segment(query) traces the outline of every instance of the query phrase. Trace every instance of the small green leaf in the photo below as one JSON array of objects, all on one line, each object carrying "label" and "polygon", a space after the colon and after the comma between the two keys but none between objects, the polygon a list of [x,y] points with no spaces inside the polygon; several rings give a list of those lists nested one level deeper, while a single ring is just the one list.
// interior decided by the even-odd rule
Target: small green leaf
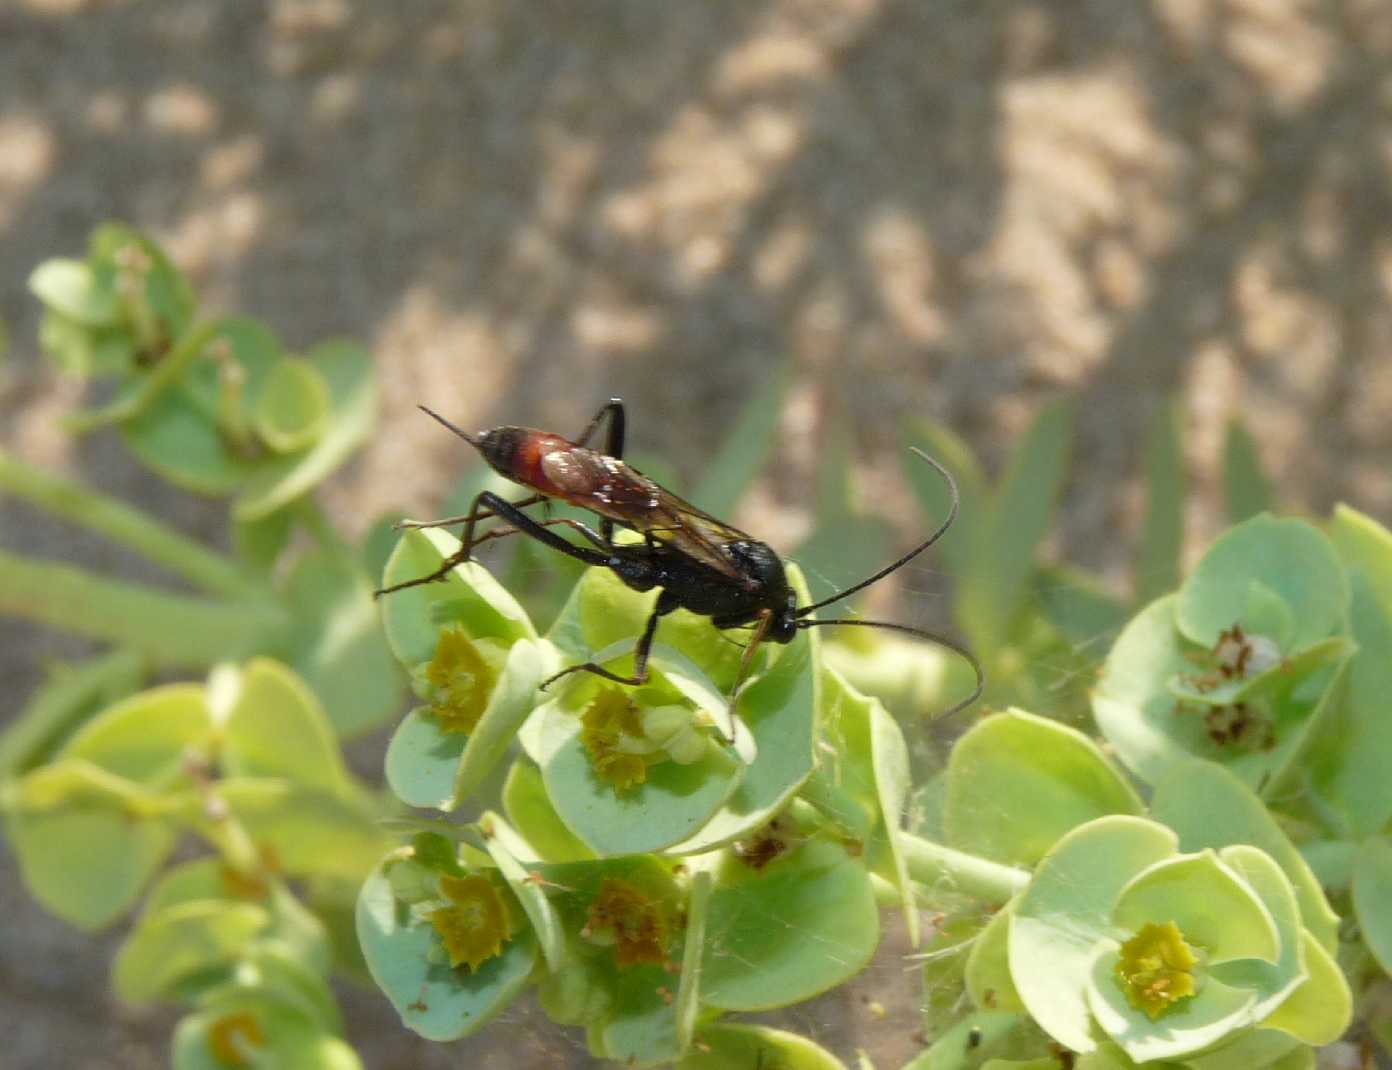
[{"label": "small green leaf", "polygon": [[[1026,1015],[1007,1011],[985,1010],[958,1019],[929,1047],[900,1070],[1059,1070],[1058,1059],[1050,1055],[1046,1061],[1024,1058],[1030,1053],[1037,1052],[1042,1044],[1039,1032]],[[1103,1066],[1088,1062],[1092,1055],[1082,1055],[1075,1058],[1076,1070],[1134,1070],[1109,1063]]]},{"label": "small green leaf", "polygon": [[683,955],[677,993],[674,1004],[675,1029],[678,1051],[686,1051],[691,1043],[697,1023],[700,1006],[701,967],[706,937],[706,927],[712,884],[711,872],[699,869],[692,877],[686,913],[687,918]]},{"label": "small green leaf", "polygon": [[539,944],[548,969],[554,972],[560,969],[566,960],[565,934],[559,918],[542,888],[507,848],[498,835],[496,826],[506,824],[499,815],[486,811],[480,820],[480,827],[485,830],[484,845],[499,871],[521,904]]},{"label": "small green leaf", "polygon": [[261,848],[270,848],[283,872],[292,876],[318,876],[360,878],[387,847],[387,837],[377,823],[380,815],[377,807],[366,800],[318,791],[277,779],[229,778],[219,785],[219,794]]},{"label": "small green leaf", "polygon": [[1146,449],[1147,507],[1136,568],[1136,600],[1142,604],[1178,587],[1180,559],[1183,544],[1185,479],[1181,431],[1183,412],[1180,402],[1171,401],[1156,407]]},{"label": "small green leaf", "polygon": [[120,432],[127,446],[146,467],[178,487],[204,495],[224,495],[238,489],[250,470],[250,461],[231,454],[210,413],[203,411],[191,395],[186,384],[176,383],[159,392],[137,415],[121,422]]},{"label": "small green leaf", "polygon": [[1253,606],[1253,583],[1261,584],[1263,603],[1274,593],[1287,606],[1295,631],[1289,637],[1274,637],[1285,653],[1294,653],[1342,628],[1350,601],[1348,581],[1328,538],[1306,521],[1259,515],[1231,529],[1213,543],[1182,587],[1177,605],[1177,623],[1186,638],[1210,649],[1224,632],[1240,622],[1248,633],[1261,634],[1258,627],[1247,625]]},{"label": "small green leaf", "polygon": [[275,512],[255,521],[233,523],[231,528],[232,544],[238,560],[246,565],[250,571],[261,577],[270,577],[276,563],[288,545],[293,531],[293,515],[290,509]]},{"label": "small green leaf", "polygon": [[[674,1001],[669,987],[672,980],[661,966],[643,965],[617,971],[612,1008],[601,1022],[590,1026],[589,1036],[598,1040],[593,1049],[605,1058],[627,1067],[642,1068],[668,1066],[680,1055],[677,1037]],[[659,992],[660,988],[666,990],[666,998]]]},{"label": "small green leaf", "polygon": [[1347,505],[1339,504],[1335,508],[1329,527],[1329,535],[1341,560],[1350,571],[1360,570],[1371,587],[1386,614],[1392,617],[1392,532],[1371,517]]},{"label": "small green leaf", "polygon": [[1273,499],[1270,483],[1262,468],[1254,440],[1239,419],[1235,417],[1228,424],[1223,445],[1222,476],[1229,521],[1236,525],[1271,508]]},{"label": "small green leaf", "polygon": [[241,674],[236,697],[223,725],[224,745],[221,758],[228,776],[257,777],[284,777],[305,787],[334,795],[346,795],[350,790],[349,778],[329,722],[314,693],[286,667],[270,659],[260,658],[251,660]]},{"label": "small green leaf", "polygon": [[978,721],[954,746],[948,768],[944,823],[948,843],[1005,863],[1033,865],[1070,829],[1107,814],[1140,814],[1144,808],[1138,795],[1089,737],[1066,725],[1016,709]]},{"label": "small green leaf", "polygon": [[711,898],[702,971],[704,1003],[725,1010],[757,1011],[788,1005],[821,993],[857,974],[872,957],[879,938],[879,920],[869,874],[841,845],[814,839],[756,870],[730,855],[721,860]]},{"label": "small green leaf", "polygon": [[[1142,779],[1152,784],[1166,775],[1171,766],[1194,755],[1220,761],[1250,784],[1274,791],[1338,705],[1340,690],[1339,664],[1352,650],[1350,642],[1339,636],[1305,646],[1298,654],[1254,675],[1208,686],[1200,666],[1190,660],[1196,649],[1184,643],[1174,624],[1178,596],[1167,596],[1151,604],[1126,626],[1107,658],[1100,682],[1093,693],[1093,708],[1100,728],[1123,762]],[[1244,735],[1225,735],[1225,715],[1249,717]],[[1295,702],[1296,690],[1311,681],[1323,682],[1325,690],[1317,695],[1301,693]],[[1245,709],[1223,704],[1245,702]]]},{"label": "small green leaf", "polygon": [[229,1064],[216,1053],[227,1049],[229,1031],[248,1043],[260,1066],[300,1070],[363,1070],[357,1055],[344,1040],[325,1031],[320,1024],[305,1016],[300,1007],[283,1002],[280,992],[256,988],[229,988],[180,1021],[173,1038],[171,1057],[173,1070],[228,1070]]},{"label": "small green leaf", "polygon": [[540,770],[528,760],[520,757],[511,768],[503,789],[502,799],[508,819],[543,860],[550,862],[571,862],[592,859],[595,855],[563,823],[547,796]]},{"label": "small green leaf", "polygon": [[179,777],[189,750],[206,750],[211,741],[212,723],[201,686],[180,684],[160,687],[134,695],[100,713],[75,733],[59,752],[59,757],[87,760],[113,774],[152,787],[165,787]]},{"label": "small green leaf", "polygon": [[155,798],[134,784],[79,759],[67,759],[35,770],[9,787],[2,798],[6,832],[15,851],[25,883],[44,908],[71,924],[87,929],[101,928],[129,909],[175,844],[175,831],[163,821],[139,816],[144,810],[156,805]]},{"label": "small green leaf", "polygon": [[965,967],[965,984],[973,1002],[978,1008],[1008,1011],[1024,1011],[1024,1007],[1009,971],[1008,943],[1010,919],[1013,913],[1012,904],[1008,904],[993,915],[974,940],[970,941]]},{"label": "small green leaf", "polygon": [[167,337],[173,338],[183,333],[191,321],[196,301],[186,278],[173,264],[159,245],[131,227],[120,223],[105,223],[95,229],[89,242],[91,260],[98,266],[109,265],[122,268],[122,259],[134,247],[140,254],[136,259],[143,261],[139,271],[144,281],[143,292],[138,296],[162,322]]},{"label": "small green leaf", "polygon": [[270,448],[279,453],[289,453],[308,448],[320,438],[328,423],[330,408],[329,388],[323,376],[312,363],[302,359],[286,358],[276,363],[263,383],[254,405],[253,420],[257,433]]},{"label": "small green leaf", "polygon": [[1331,1044],[1342,1036],[1350,1025],[1353,1011],[1353,997],[1344,974],[1332,955],[1306,931],[1303,935],[1302,951],[1307,976],[1293,994],[1261,1023],[1265,1028],[1280,1030],[1307,1044],[1318,1046]]},{"label": "small green leaf", "polygon": [[1385,837],[1373,837],[1363,844],[1354,867],[1353,890],[1353,905],[1366,944],[1385,973],[1392,975],[1392,842]]},{"label": "small green leaf", "polygon": [[522,991],[537,958],[537,943],[526,928],[506,943],[501,954],[486,961],[473,971],[431,961],[430,954],[440,941],[429,922],[415,917],[394,899],[389,882],[380,867],[369,876],[360,893],[356,914],[358,935],[372,977],[400,1013],[404,1025],[427,1039],[445,1041],[471,1034],[504,1009]]},{"label": "small green leaf", "polygon": [[1274,964],[1281,952],[1280,937],[1275,922],[1253,890],[1210,851],[1159,860],[1134,877],[1119,893],[1113,908],[1112,921],[1127,933],[1136,933],[1148,924],[1171,922],[1182,932],[1185,941],[1204,948],[1204,966],[1211,967],[1237,959],[1258,959]]},{"label": "small green leaf", "polygon": [[846,1070],[845,1065],[824,1049],[803,1036],[763,1026],[728,1023],[711,1023],[699,1028],[696,1035],[699,1044],[677,1064],[677,1070],[733,1070],[737,1068],[768,1070]]},{"label": "small green leaf", "polygon": [[385,777],[393,792],[407,805],[450,810],[454,805],[454,788],[459,762],[468,738],[462,733],[444,732],[438,719],[424,706],[411,711],[397,727],[388,746],[385,762]]},{"label": "small green leaf", "polygon": [[1121,891],[1138,871],[1175,853],[1175,834],[1156,823],[1127,815],[1103,817],[1076,828],[1060,839],[1040,864],[1029,887],[1018,897],[1010,920],[1009,947],[1010,972],[1019,995],[1034,1020],[1058,1042],[1080,1053],[1096,1048],[1087,996],[1100,943],[1113,940],[1112,907]]},{"label": "small green leaf", "polygon": [[1374,834],[1392,819],[1392,735],[1386,728],[1387,695],[1392,694],[1392,603],[1380,599],[1362,568],[1355,567],[1350,573],[1353,595],[1350,614],[1351,630],[1359,650],[1349,663],[1347,696],[1330,710],[1331,718],[1312,738],[1308,766],[1312,785],[1345,821],[1344,835],[1357,839]]},{"label": "small green leaf", "polygon": [[143,918],[119,951],[113,966],[113,983],[120,998],[137,1005],[174,997],[181,982],[211,969],[229,964],[271,920],[266,910],[253,904],[221,900],[198,900],[179,904]]},{"label": "small green leaf", "polygon": [[[307,958],[297,946],[283,939],[283,930],[277,933],[273,927],[271,934],[255,942],[241,958],[237,977],[232,982],[232,990],[249,988],[265,990],[326,1032],[341,1033],[343,1028],[342,1018],[325,977],[329,965],[326,958]],[[315,924],[317,938],[323,941],[323,929],[305,907],[299,907],[307,919]],[[209,994],[204,1000],[210,1004],[217,1001],[217,994]],[[284,899],[294,902],[287,891],[279,893]]]},{"label": "small green leaf", "polygon": [[119,315],[119,301],[111,279],[99,279],[87,262],[72,259],[54,258],[41,263],[29,276],[29,289],[43,303],[69,319],[86,327],[102,327],[115,325]]},{"label": "small green leaf", "polygon": [[557,659],[554,649],[543,640],[532,641],[523,639],[516,642],[510,650],[499,680],[462,753],[455,780],[453,798],[463,800],[473,793],[484,779],[503,758],[521,726],[534,710],[540,683],[555,671]]},{"label": "small green leaf", "polygon": [[268,514],[301,496],[339,467],[369,437],[376,419],[377,395],[371,356],[355,344],[331,342],[318,345],[305,357],[325,382],[330,404],[326,427],[310,449],[261,462],[250,477],[234,505],[234,516],[239,520],[253,520]]},{"label": "small green leaf", "polygon": [[920,938],[916,891],[910,879],[902,838],[904,812],[911,786],[908,748],[901,729],[878,701],[873,701],[869,711],[871,755],[876,785],[877,800],[886,838],[892,879],[899,889],[901,907],[911,947],[917,948]]},{"label": "small green leaf", "polygon": [[294,613],[287,661],[319,697],[337,735],[348,739],[376,727],[399,711],[404,683],[386,640],[367,579],[350,557],[327,549],[315,549],[300,555],[284,582],[280,595]]},{"label": "small green leaf", "polygon": [[[473,562],[453,568],[442,581],[411,587],[380,596],[378,601],[388,642],[397,659],[409,669],[431,660],[435,652],[441,627],[450,623],[461,623],[472,638],[494,638],[507,642],[523,638],[536,638],[536,632],[521,605],[482,567]],[[384,570],[382,582],[386,587],[431,573],[461,545],[452,535],[437,529],[405,531]]]},{"label": "small green leaf", "polygon": [[1310,868],[1259,798],[1232,773],[1213,763],[1195,760],[1176,765],[1156,786],[1151,802],[1151,815],[1178,833],[1181,849],[1188,852],[1239,844],[1254,845],[1275,860],[1291,881],[1300,907],[1302,923],[1327,950],[1335,947],[1339,917],[1332,911]]}]

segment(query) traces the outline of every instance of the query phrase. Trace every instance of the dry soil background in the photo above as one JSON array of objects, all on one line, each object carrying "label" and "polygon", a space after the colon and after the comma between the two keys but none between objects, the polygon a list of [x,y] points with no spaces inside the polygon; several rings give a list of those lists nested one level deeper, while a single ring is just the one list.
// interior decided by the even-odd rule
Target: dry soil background
[{"label": "dry soil background", "polygon": [[[1243,413],[1288,504],[1321,511],[1343,497],[1388,521],[1392,504],[1392,5],[1383,0],[750,0],[708,3],[304,0],[0,0],[0,311],[12,348],[0,378],[0,448],[81,476],[203,537],[218,537],[220,507],[167,490],[103,438],[73,442],[56,428],[82,389],[54,378],[38,358],[26,274],[44,256],[78,253],[95,222],[122,217],[157,233],[212,304],[267,319],[293,346],[340,334],[365,340],[380,363],[385,408],[378,440],[327,492],[335,513],[357,527],[391,506],[427,513],[460,469],[457,445],[411,408],[428,399],[467,426],[515,422],[574,429],[612,392],[629,400],[633,443],[697,475],[750,390],[788,360],[796,383],[780,414],[781,451],[742,519],[781,546],[796,540],[820,437],[835,423],[852,427],[864,494],[882,502],[906,541],[917,524],[896,478],[895,429],[916,414],[950,423],[994,465],[1043,399],[1076,394],[1080,428],[1057,548],[1122,583],[1139,509],[1133,479],[1147,418],[1168,395],[1182,396],[1194,481],[1189,534],[1197,547],[1216,524],[1215,461],[1225,419]],[[123,1012],[106,993],[110,943],[58,927],[27,902],[8,854],[0,855],[0,1062],[9,1068],[161,1066],[168,1022]],[[404,1038],[382,1001],[349,995],[351,1035],[374,1067],[589,1065],[579,1050],[520,1011],[484,1038],[446,1049]],[[911,1051],[913,978],[891,954],[862,990],[892,1007],[889,1021],[873,1022],[856,996],[824,1002],[797,1020],[846,1053],[866,1043],[892,1066]],[[144,576],[137,561],[8,504],[0,504],[0,546]],[[17,710],[48,659],[82,651],[81,645],[0,621],[0,719]]]}]

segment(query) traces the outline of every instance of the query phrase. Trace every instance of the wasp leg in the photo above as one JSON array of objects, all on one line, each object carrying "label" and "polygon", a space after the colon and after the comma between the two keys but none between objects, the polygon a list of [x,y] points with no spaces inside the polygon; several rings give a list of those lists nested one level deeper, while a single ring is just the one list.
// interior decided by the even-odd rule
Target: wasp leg
[{"label": "wasp leg", "polygon": [[587,446],[590,439],[607,416],[609,420],[604,454],[622,460],[625,440],[626,420],[624,404],[620,398],[611,398],[594,416],[576,441],[578,445]]},{"label": "wasp leg", "polygon": [[[392,526],[397,530],[408,529],[422,529],[452,526],[469,522],[470,514],[451,517],[429,521],[419,521],[405,520],[399,521]],[[549,500],[545,495],[537,494],[524,499],[510,503],[514,508],[525,508],[538,503]],[[488,519],[496,515],[488,510],[478,514],[475,519]]]},{"label": "wasp leg", "polygon": [[[543,527],[562,525],[572,528],[599,549],[607,551],[611,548],[611,544],[605,542],[600,535],[583,523],[574,519],[557,517],[534,522]],[[492,539],[527,533],[516,527],[507,526],[492,529],[475,539],[473,544],[475,548]]]},{"label": "wasp leg", "polygon": [[730,745],[734,744],[733,732],[737,731],[736,724],[737,705],[740,689],[747,678],[754,655],[770,628],[774,613],[770,608],[760,610],[750,639],[743,652],[739,668],[730,692],[728,704],[732,729],[732,737],[727,741]]},{"label": "wasp leg", "polygon": [[465,518],[466,530],[460,550],[444,560],[434,572],[418,578],[377,590],[374,597],[402,589],[443,579],[453,568],[470,560],[474,543],[473,529],[481,514],[502,516],[518,531],[586,564],[607,568],[611,556],[598,550],[578,546],[562,538],[494,493],[485,491],[476,497],[469,515]]},{"label": "wasp leg", "polygon": [[542,683],[541,688],[545,690],[558,679],[577,672],[588,672],[614,682],[632,686],[644,684],[648,678],[647,664],[659,619],[678,607],[678,602],[665,590],[660,594],[656,605],[636,645],[634,653],[634,671],[632,676],[626,677],[617,674],[592,661],[568,667],[555,674]]}]

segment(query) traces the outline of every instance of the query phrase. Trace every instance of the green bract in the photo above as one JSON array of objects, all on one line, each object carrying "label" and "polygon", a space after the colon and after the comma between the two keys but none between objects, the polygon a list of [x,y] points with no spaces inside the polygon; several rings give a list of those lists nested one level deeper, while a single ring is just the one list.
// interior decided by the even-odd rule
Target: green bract
[{"label": "green bract", "polygon": [[1175,763],[1193,754],[1223,763],[1250,785],[1272,790],[1281,783],[1340,700],[1342,669],[1355,649],[1348,637],[1349,583],[1328,540],[1304,521],[1278,520],[1263,514],[1235,528],[1216,542],[1177,594],[1155,600],[1123,630],[1110,654],[1092,701],[1099,725],[1128,767],[1153,784]]},{"label": "green bract", "polygon": [[[618,672],[631,671],[632,653],[655,597],[627,589],[608,569],[585,572],[544,638],[489,573],[473,564],[453,568],[442,581],[389,593],[383,603],[387,635],[423,702],[399,726],[386,758],[389,783],[407,803],[447,810],[465,807],[516,738],[519,745],[501,794],[512,824],[488,812],[472,828],[484,847],[441,850],[422,837],[388,856],[359,899],[358,924],[370,967],[409,1027],[432,1037],[462,1036],[502,1009],[528,980],[537,984],[543,1008],[559,1023],[584,1023],[593,1054],[632,1065],[702,1065],[705,1024],[722,1012],[770,1009],[810,998],[852,977],[870,960],[880,936],[875,882],[882,877],[898,890],[916,940],[917,911],[901,814],[909,792],[909,758],[903,735],[884,708],[820,665],[818,635],[804,630],[788,645],[765,644],[735,704],[729,700],[741,653],[705,619],[680,611],[663,618],[643,686],[619,686],[585,673],[568,675],[543,692],[538,685],[567,665],[592,659]],[[441,959],[444,947],[465,937],[438,914],[431,881],[489,880],[507,892],[517,927],[483,959]],[[431,573],[459,544],[436,528],[405,533],[384,571],[384,587]],[[757,1043],[761,1033],[711,1033],[737,1047]],[[826,1065],[793,1046],[789,1065]],[[789,578],[806,599],[796,567]]]},{"label": "green bract", "polygon": [[[582,1028],[592,1056],[630,1067],[833,1070],[843,1064],[808,1040],[726,1017],[787,1007],[851,981],[874,957],[883,931],[922,951],[924,1050],[902,1070],[1308,1070],[1359,1007],[1363,1037],[1392,1046],[1392,732],[1392,533],[1346,506],[1323,527],[1262,514],[1272,496],[1240,424],[1230,426],[1223,456],[1230,529],[1182,582],[1184,459],[1179,403],[1163,406],[1145,447],[1147,500],[1131,609],[1105,583],[1066,562],[1037,562],[1067,470],[1072,417],[1067,401],[1043,408],[995,486],[951,431],[916,423],[905,440],[948,462],[960,488],[960,520],[938,547],[958,581],[953,620],[985,665],[993,714],[963,728],[944,762],[951,723],[915,730],[972,688],[975,666],[956,649],[873,629],[806,630],[748,652],[748,633],[682,610],[662,617],[641,685],[562,671],[590,661],[626,677],[657,598],[523,537],[501,542],[502,582],[476,563],[374,600],[372,591],[431,575],[461,544],[441,526],[396,532],[395,515],[376,520],[361,548],[347,545],[312,500],[312,489],[368,437],[377,403],[368,354],[341,342],[290,355],[267,327],[243,318],[202,319],[188,284],[150,241],[114,225],[97,231],[86,259],[48,261],[30,279],[46,310],[40,342],[63,369],[112,379],[108,402],[71,420],[81,431],[110,426],[143,462],[176,485],[228,498],[231,554],[212,552],[137,510],[0,454],[0,490],[135,550],[191,589],[166,592],[0,551],[0,608],[115,646],[53,679],[0,741],[0,808],[25,880],[52,912],[88,929],[133,916],[112,973],[124,1001],[184,1005],[171,1056],[175,1067],[356,1068],[327,979],[336,967],[371,975],[411,1030],[440,1041],[472,1034],[529,988],[553,1022]],[[889,554],[887,525],[856,512],[849,438],[840,435],[820,465],[815,529],[798,553],[811,575],[866,576]],[[781,375],[762,388],[692,500],[726,516],[774,438],[767,415],[787,386]],[[386,781],[402,803],[389,818],[342,762],[335,735],[369,728],[399,708],[403,683],[415,696],[386,749]],[[935,524],[955,502],[939,473],[908,452],[905,473]],[[480,465],[450,495],[454,513],[508,481]],[[213,669],[206,685],[174,684],[135,694],[150,669]],[[208,849],[169,866],[188,832]],[[796,598],[811,602],[798,567],[788,567]],[[553,501],[552,521],[585,513]]]},{"label": "green bract", "polygon": [[[1175,833],[1153,821],[1117,815],[1089,822],[1065,836],[1041,863],[1028,889],[1012,904],[1005,950],[1015,991],[1034,1021],[1062,1045],[1085,1054],[1107,1039],[1137,1062],[1180,1060],[1240,1042],[1251,1029],[1273,1029],[1289,1035],[1289,1046],[1325,1043],[1337,1037],[1347,1023],[1350,1010],[1347,991],[1332,959],[1302,925],[1294,890],[1279,866],[1261,850],[1241,845],[1191,854],[1179,853]],[[1166,943],[1175,953],[1156,950]]]},{"label": "green bract", "polygon": [[33,271],[29,287],[47,308],[40,338],[51,359],[70,372],[116,378],[113,400],[102,408],[81,414],[71,422],[81,430],[117,423],[134,453],[168,480],[204,494],[238,494],[235,513],[243,521],[257,520],[290,503],[326,476],[366,439],[375,417],[376,398],[368,354],[343,342],[317,346],[303,358],[287,358],[273,334],[256,322],[237,318],[195,323],[195,299],[186,281],[152,242],[128,228],[112,224],[95,231],[87,260],[50,260]]},{"label": "green bract", "polygon": [[342,763],[329,721],[305,684],[277,662],[258,658],[242,669],[221,666],[206,687],[175,684],[132,696],[89,719],[56,753],[52,762],[7,785],[4,801],[6,826],[31,889],[55,913],[86,928],[106,924],[130,908],[184,832],[195,831],[218,853],[173,867],[150,888],[143,911],[117,955],[112,977],[117,993],[129,1003],[184,1002],[195,1008],[174,1036],[173,1063],[178,1068],[254,1065],[350,1070],[358,1060],[339,1035],[342,1025],[326,981],[332,958],[325,924],[292,895],[280,875],[358,879],[385,846],[372,821],[376,808]]}]

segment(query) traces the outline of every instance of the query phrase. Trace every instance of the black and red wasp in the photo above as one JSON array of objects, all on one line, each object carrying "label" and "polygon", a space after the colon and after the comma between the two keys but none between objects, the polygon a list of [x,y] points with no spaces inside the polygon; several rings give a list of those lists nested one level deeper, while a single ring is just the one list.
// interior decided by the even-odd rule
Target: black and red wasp
[{"label": "black and red wasp", "polygon": [[[973,692],[944,712],[955,712],[977,699],[984,686],[983,670],[974,655],[962,645],[934,633],[903,624],[854,618],[813,619],[810,614],[872,585],[911,561],[941,537],[955,518],[959,500],[954,479],[942,465],[919,449],[913,451],[942,474],[952,498],[947,517],[923,542],[873,575],[821,601],[799,607],[779,557],[770,546],[696,508],[622,461],[626,423],[623,401],[614,397],[601,408],[576,441],[534,428],[503,426],[470,435],[424,405],[419,408],[479,451],[493,470],[536,493],[512,503],[487,490],[477,495],[467,514],[428,522],[403,522],[402,527],[464,526],[461,548],[432,573],[375,591],[377,596],[444,578],[454,567],[470,560],[474,549],[490,539],[523,533],[585,564],[612,570],[624,584],[637,591],[661,590],[635,648],[633,675],[621,676],[592,661],[568,667],[545,681],[543,688],[571,672],[586,671],[625,685],[641,685],[648,679],[647,664],[660,618],[679,608],[710,618],[717,628],[753,627],[736,682],[744,679],[755,649],[764,641],[787,643],[802,629],[832,625],[881,627],[937,643],[967,659],[977,676]],[[563,501],[597,514],[599,531],[571,517],[532,518],[521,510],[548,500]],[[642,542],[615,542],[615,525],[642,535]],[[508,523],[475,536],[478,521],[499,517]],[[607,418],[605,449],[591,449],[588,444]],[[589,545],[569,541],[550,529],[561,525],[572,529]]]}]

